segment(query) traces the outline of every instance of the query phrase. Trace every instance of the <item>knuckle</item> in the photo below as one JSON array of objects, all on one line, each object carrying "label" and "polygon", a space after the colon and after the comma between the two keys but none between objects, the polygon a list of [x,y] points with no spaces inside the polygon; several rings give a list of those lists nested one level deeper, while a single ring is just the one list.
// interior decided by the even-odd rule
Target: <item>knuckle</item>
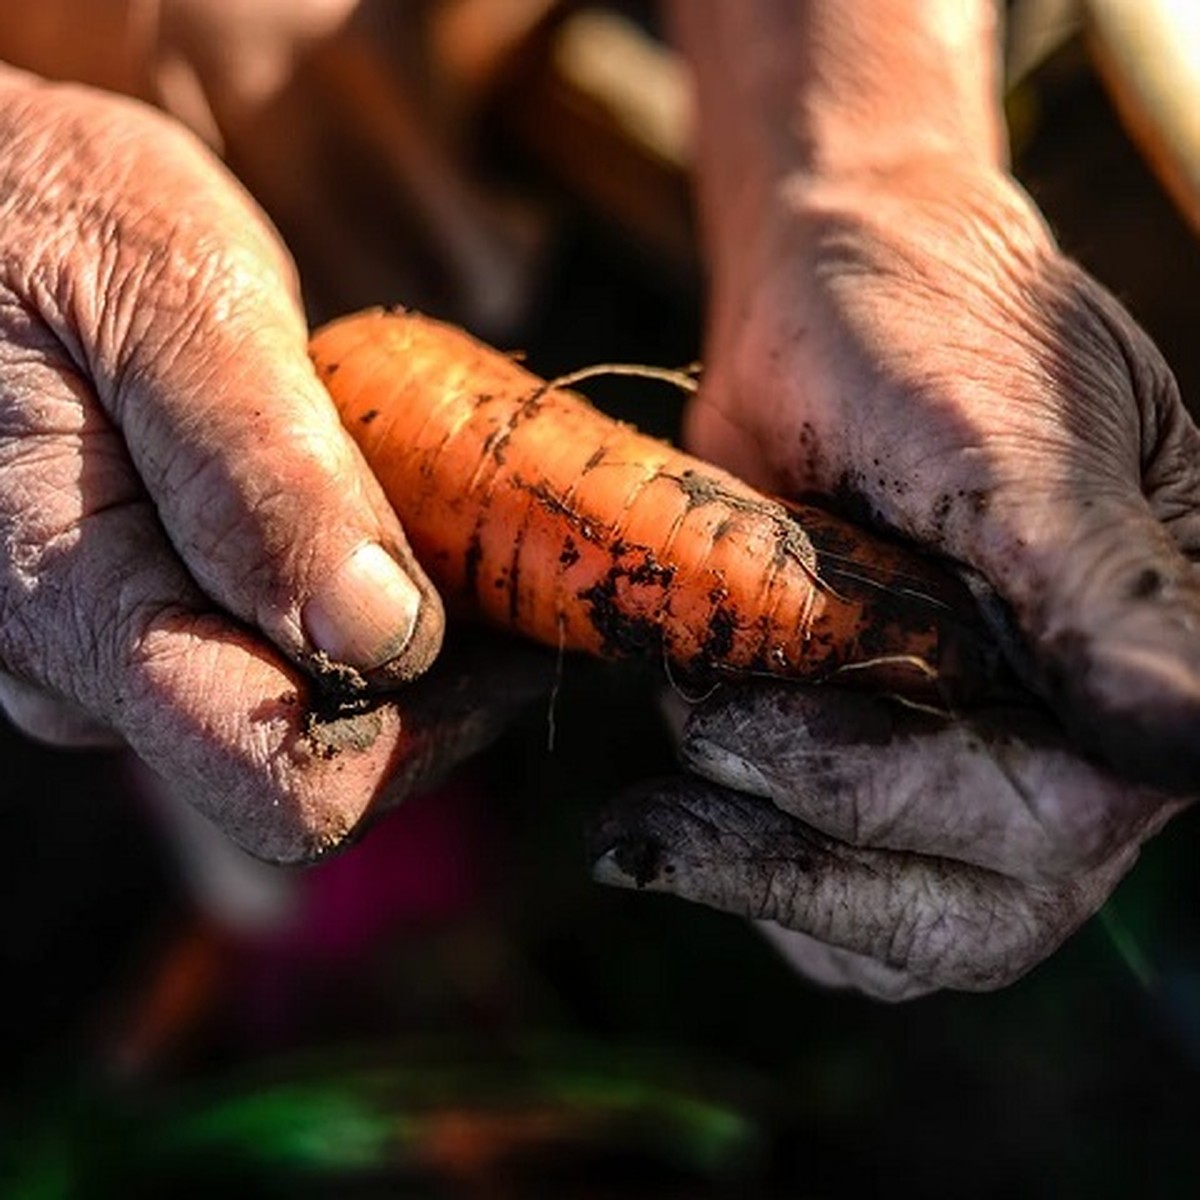
[{"label": "knuckle", "polygon": [[[255,333],[281,309],[258,256],[232,231],[224,242],[188,223],[166,223],[159,212],[148,212],[124,222],[101,240],[90,284],[93,373],[108,384],[104,401],[123,425],[134,422],[142,400],[167,375],[199,392],[225,371],[238,376],[238,365]],[[215,413],[228,398],[216,393],[209,406]]]}]

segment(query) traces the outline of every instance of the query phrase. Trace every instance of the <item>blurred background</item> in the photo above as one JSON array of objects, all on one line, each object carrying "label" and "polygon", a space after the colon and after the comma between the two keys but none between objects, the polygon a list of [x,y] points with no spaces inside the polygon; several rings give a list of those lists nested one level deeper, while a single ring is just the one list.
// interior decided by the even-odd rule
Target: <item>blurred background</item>
[{"label": "blurred background", "polygon": [[[936,996],[895,1008],[811,987],[794,976],[745,922],[663,897],[611,892],[589,883],[581,833],[589,812],[620,787],[674,765],[654,673],[568,659],[552,710],[536,705],[481,757],[391,815],[361,844],[305,873],[254,864],[172,808],[167,786],[119,755],[49,752],[0,727],[3,928],[0,932],[0,1194],[36,1198],[111,1196],[725,1197],[928,1196],[1193,1196],[1200,1176],[1194,1114],[1200,1107],[1200,817],[1185,814],[1153,845],[1104,911],[1047,964],[996,996]],[[309,291],[314,319],[364,303],[405,300],[471,324],[550,376],[601,360],[680,366],[699,358],[702,294],[688,216],[686,77],[643,6],[451,1],[421,8],[419,37],[376,11],[312,45],[270,103],[239,124],[212,101],[208,134],[236,167],[255,143],[338,88],[340,110],[412,203],[384,214],[391,244],[416,245],[382,291],[371,257],[339,244],[343,272],[315,249]],[[1163,117],[1147,118],[1137,80],[1149,52],[1099,5],[1011,5],[1009,112],[1016,168],[1068,249],[1123,299],[1159,343],[1195,410],[1200,406],[1200,346],[1190,294],[1200,278],[1183,136]],[[586,390],[606,408],[664,435],[678,422],[679,400],[653,383],[598,380]],[[310,246],[312,212],[264,183],[264,201],[294,246]],[[1200,102],[1182,83],[1175,96],[1185,112]]]}]

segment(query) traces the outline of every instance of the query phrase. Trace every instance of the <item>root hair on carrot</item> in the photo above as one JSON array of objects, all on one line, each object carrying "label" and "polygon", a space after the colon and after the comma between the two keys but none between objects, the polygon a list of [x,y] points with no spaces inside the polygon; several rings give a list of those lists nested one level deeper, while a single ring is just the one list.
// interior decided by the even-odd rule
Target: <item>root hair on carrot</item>
[{"label": "root hair on carrot", "polygon": [[666,653],[664,646],[661,659],[667,683],[673,693],[680,697],[686,703],[693,706],[701,703],[710,698],[722,685],[719,680],[710,685],[702,694],[692,695],[687,692],[675,677],[670,658]]},{"label": "root hair on carrot", "polygon": [[544,387],[546,391],[569,388],[587,380],[602,377],[631,377],[648,379],[666,383],[691,396],[698,391],[701,364],[691,364],[683,369],[659,367],[643,364],[614,362],[596,364],[580,368],[549,380]]},{"label": "root hair on carrot", "polygon": [[939,672],[928,660],[919,656],[904,654],[902,655],[882,655],[846,662],[838,665],[825,677],[827,682],[841,675],[861,671],[871,671],[894,666],[912,668],[930,680],[935,682],[939,677]]},{"label": "root hair on carrot", "polygon": [[558,616],[558,640],[553,681],[548,697],[546,718],[547,728],[547,753],[554,753],[556,732],[556,710],[563,677],[566,643],[565,616],[560,609]]}]

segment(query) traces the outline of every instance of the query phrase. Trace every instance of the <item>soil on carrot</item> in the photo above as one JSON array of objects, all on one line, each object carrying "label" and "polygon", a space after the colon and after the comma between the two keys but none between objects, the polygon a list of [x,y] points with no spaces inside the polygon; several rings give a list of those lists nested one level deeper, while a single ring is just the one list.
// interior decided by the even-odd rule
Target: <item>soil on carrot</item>
[{"label": "soil on carrot", "polygon": [[646,550],[646,561],[639,565],[614,564],[600,581],[580,593],[580,597],[588,606],[589,619],[601,638],[605,654],[614,657],[632,657],[661,652],[663,633],[661,624],[655,620],[630,615],[618,599],[619,584],[622,579],[634,584],[653,578],[657,580],[674,569],[656,564],[651,551]]}]

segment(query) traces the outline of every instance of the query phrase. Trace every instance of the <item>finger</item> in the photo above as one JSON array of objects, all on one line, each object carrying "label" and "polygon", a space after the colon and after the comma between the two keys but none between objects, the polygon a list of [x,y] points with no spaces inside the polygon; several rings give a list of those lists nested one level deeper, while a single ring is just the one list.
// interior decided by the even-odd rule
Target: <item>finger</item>
[{"label": "finger", "polygon": [[608,808],[588,834],[594,877],[602,883],[666,892],[758,920],[768,920],[875,961],[933,987],[988,991],[1013,981],[1043,959],[1096,910],[1137,855],[1133,848],[1074,884],[1056,888],[1030,886],[978,868],[911,854],[849,847],[819,833],[765,802],[700,781],[680,777],[648,785]]},{"label": "finger", "polygon": [[819,941],[809,935],[785,928],[772,921],[760,921],[755,925],[794,970],[816,983],[832,989],[851,989],[878,1000],[896,1002],[917,998],[937,989],[931,985],[917,980],[907,972],[890,967],[875,960]]},{"label": "finger", "polygon": [[1030,883],[1049,884],[1066,881],[1107,861],[1122,845],[1142,837],[1163,806],[1163,796],[1133,786],[1077,757],[1041,711],[1014,709],[974,715],[967,724],[892,701],[832,688],[746,687],[724,691],[699,707],[690,717],[680,748],[687,767],[718,783],[765,798],[815,828],[849,845],[919,853],[977,865]]},{"label": "finger", "polygon": [[[408,550],[399,521],[344,431],[307,358],[305,327],[290,266],[260,212],[198,143],[135,108],[113,103],[111,135],[117,175],[155,179],[154,205],[147,208],[116,185],[97,202],[105,219],[83,222],[72,234],[67,286],[40,313],[87,371],[109,416],[123,432],[128,451],[178,555],[208,598],[261,631],[296,662],[317,654],[390,679],[409,679],[425,669],[436,654],[442,630],[441,604]],[[97,128],[68,113],[62,124],[93,143]]]},{"label": "finger", "polygon": [[342,428],[307,359],[304,326],[277,282],[267,279],[253,296],[243,282],[236,313],[213,311],[211,293],[192,301],[197,307],[175,343],[154,335],[138,343],[136,384],[114,394],[112,407],[124,430],[134,462],[157,507],[171,541],[204,591],[224,608],[256,626],[298,661],[318,652],[365,672],[385,668],[388,677],[407,680],[428,667],[440,645],[442,618],[438,599],[412,556],[398,520]]},{"label": "finger", "polygon": [[30,683],[0,672],[0,710],[13,726],[30,738],[57,747],[75,749],[99,749],[116,748],[124,744],[122,739],[111,729],[71,704]]}]

